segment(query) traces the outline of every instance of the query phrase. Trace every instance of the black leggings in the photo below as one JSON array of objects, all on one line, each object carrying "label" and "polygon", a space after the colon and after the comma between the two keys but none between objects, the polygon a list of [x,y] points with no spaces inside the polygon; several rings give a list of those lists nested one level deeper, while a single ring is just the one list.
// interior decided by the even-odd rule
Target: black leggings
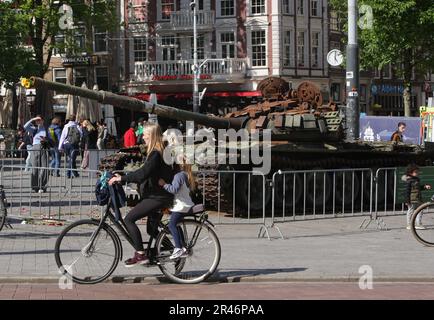
[{"label": "black leggings", "polygon": [[127,215],[124,220],[129,234],[132,239],[136,251],[144,251],[143,241],[142,238],[141,233],[135,222],[140,219],[146,217],[150,215],[157,215],[157,211],[162,208],[166,206],[167,202],[159,199],[153,199],[147,198],[138,203]]}]

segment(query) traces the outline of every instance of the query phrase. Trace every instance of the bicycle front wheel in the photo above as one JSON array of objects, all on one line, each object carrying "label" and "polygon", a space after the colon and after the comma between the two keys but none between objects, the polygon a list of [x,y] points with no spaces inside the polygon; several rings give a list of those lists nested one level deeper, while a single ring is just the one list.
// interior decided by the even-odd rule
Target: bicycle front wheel
[{"label": "bicycle front wheel", "polygon": [[192,284],[202,282],[212,275],[217,270],[221,255],[221,247],[217,236],[212,228],[207,225],[202,225],[198,222],[190,220],[179,222],[177,226],[183,240],[183,244],[187,250],[185,257],[174,260],[169,259],[174,247],[173,237],[168,230],[163,229],[158,236],[156,242],[156,246],[160,269],[167,278],[177,283],[186,284]]},{"label": "bicycle front wheel", "polygon": [[421,205],[414,211],[411,222],[411,229],[413,234],[418,241],[427,246],[434,246],[434,203],[429,202]]},{"label": "bicycle front wheel", "polygon": [[120,256],[119,238],[113,230],[105,224],[99,228],[99,221],[89,220],[82,220],[74,223],[65,228],[57,239],[55,246],[55,256],[56,262],[61,272],[77,283],[84,284],[95,284],[103,281],[111,275],[117,266]]}]

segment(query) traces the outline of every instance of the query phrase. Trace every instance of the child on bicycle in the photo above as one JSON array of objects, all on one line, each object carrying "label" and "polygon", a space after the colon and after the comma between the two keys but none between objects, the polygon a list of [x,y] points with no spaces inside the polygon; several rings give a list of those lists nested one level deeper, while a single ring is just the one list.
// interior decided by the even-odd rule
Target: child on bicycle
[{"label": "child on bicycle", "polygon": [[181,164],[177,167],[178,171],[174,176],[173,180],[170,185],[162,179],[159,180],[159,185],[163,187],[168,192],[174,194],[174,206],[170,209],[171,213],[171,218],[169,224],[169,229],[174,239],[175,247],[169,259],[176,259],[182,257],[186,257],[186,248],[182,246],[182,242],[181,237],[176,226],[182,219],[184,214],[188,213],[194,205],[194,204],[190,196],[190,189],[194,191],[196,183],[192,171],[192,165],[186,163],[185,158],[182,158]]},{"label": "child on bicycle", "polygon": [[[411,229],[411,218],[414,212],[419,205],[422,204],[422,199],[421,190],[430,190],[431,186],[427,184],[421,185],[419,176],[419,166],[412,164],[407,167],[406,175],[402,176],[402,180],[406,182],[405,197],[406,204],[408,208],[407,215],[407,229]],[[422,215],[418,215],[415,227],[417,229],[425,229],[421,222]]]}]

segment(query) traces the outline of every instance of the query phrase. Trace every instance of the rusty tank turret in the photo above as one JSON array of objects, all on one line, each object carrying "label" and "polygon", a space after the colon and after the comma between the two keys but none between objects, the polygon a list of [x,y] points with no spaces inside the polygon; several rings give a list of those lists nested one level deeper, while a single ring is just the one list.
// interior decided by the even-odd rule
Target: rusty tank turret
[{"label": "rusty tank turret", "polygon": [[[36,87],[61,93],[80,96],[133,111],[154,113],[160,116],[183,121],[192,119],[197,124],[218,129],[241,128],[256,132],[265,129],[271,129],[271,170],[267,178],[271,177],[277,170],[299,170],[353,168],[374,168],[404,166],[410,163],[416,163],[422,166],[433,163],[434,151],[420,146],[388,142],[346,141],[345,136],[345,118],[334,102],[324,105],[320,90],[311,82],[303,82],[295,89],[290,88],[288,83],[281,78],[269,77],[260,82],[257,89],[262,92],[263,101],[222,117],[208,116],[158,104],[153,104],[133,98],[102,91],[96,91],[44,80],[39,78],[31,78],[31,84]],[[271,189],[266,185],[253,181],[251,193],[256,196],[249,198],[246,186],[248,177],[241,176],[237,180],[235,192],[238,206],[245,209],[249,206],[251,210],[262,210],[262,203],[269,204],[271,200]],[[122,169],[127,167],[133,169],[141,159],[141,153],[138,148],[122,150],[117,154],[103,158],[100,169]],[[296,201],[300,201],[304,186],[295,180],[290,182],[276,181],[275,187],[277,198],[280,193],[279,189],[286,188],[288,193],[297,192]],[[207,198],[212,206],[217,204],[217,176],[206,178]],[[320,185],[315,196],[308,195],[308,201],[315,205],[323,205],[323,201],[331,201],[331,195]],[[231,178],[221,182],[223,197],[229,201],[234,193]],[[223,169],[244,170],[252,170],[253,164],[239,165],[225,165]],[[384,189],[385,184],[394,184],[390,177],[379,178],[378,187]],[[337,193],[335,201],[353,201]],[[200,168],[216,170],[218,166],[205,166]],[[362,180],[366,177],[356,175],[350,179]],[[252,179],[263,179],[259,177],[252,176]],[[265,188],[265,198],[261,197]],[[319,198],[321,203],[315,203]],[[247,146],[243,145],[239,151]],[[277,204],[282,199],[277,199]]]}]

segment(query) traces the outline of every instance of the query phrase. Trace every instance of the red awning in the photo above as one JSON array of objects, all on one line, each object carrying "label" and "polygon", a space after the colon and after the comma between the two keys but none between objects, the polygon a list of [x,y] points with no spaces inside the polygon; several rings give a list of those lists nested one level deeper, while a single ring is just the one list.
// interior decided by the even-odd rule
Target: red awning
[{"label": "red awning", "polygon": [[[261,91],[243,91],[231,92],[224,91],[220,92],[206,92],[204,97],[258,97],[262,96]],[[164,100],[170,97],[177,99],[185,99],[192,98],[192,93],[161,93],[157,95],[157,100]],[[137,99],[149,101],[150,94],[141,93],[134,96]]]}]

